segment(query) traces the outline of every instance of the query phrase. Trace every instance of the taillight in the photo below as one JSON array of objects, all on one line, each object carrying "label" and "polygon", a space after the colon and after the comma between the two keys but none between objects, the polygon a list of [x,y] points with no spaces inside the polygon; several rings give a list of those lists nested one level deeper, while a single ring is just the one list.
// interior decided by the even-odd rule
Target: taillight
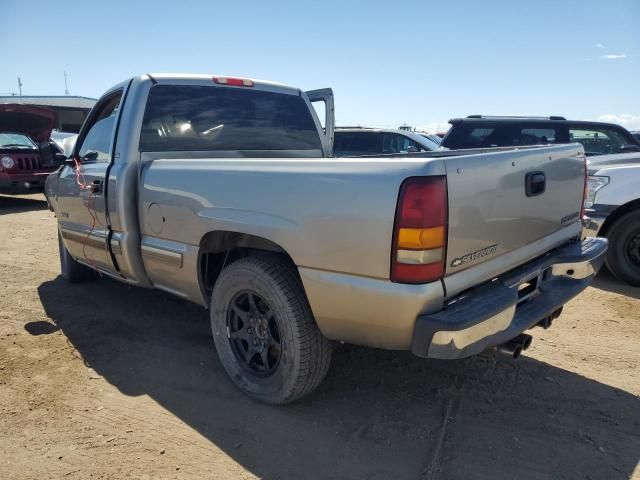
[{"label": "taillight", "polygon": [[583,191],[583,195],[580,213],[580,221],[585,217],[585,203],[587,199],[588,191],[588,167],[587,158],[585,155],[584,160],[584,178]]},{"label": "taillight", "polygon": [[222,77],[212,77],[214,82],[218,84],[233,86],[248,87],[254,87],[254,82],[249,79],[238,78]]},{"label": "taillight", "polygon": [[446,176],[431,176],[429,177],[410,177],[401,186],[396,213],[391,262],[391,281],[403,283],[426,283],[443,278],[446,252],[447,224],[448,210]]}]

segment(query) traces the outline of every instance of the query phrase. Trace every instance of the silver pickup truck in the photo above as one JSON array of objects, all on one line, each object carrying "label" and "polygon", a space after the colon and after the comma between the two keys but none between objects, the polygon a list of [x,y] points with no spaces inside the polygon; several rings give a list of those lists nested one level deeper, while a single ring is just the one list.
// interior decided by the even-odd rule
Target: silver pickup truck
[{"label": "silver pickup truck", "polygon": [[617,278],[634,286],[640,286],[640,153],[621,153],[589,157],[588,168],[588,188],[585,205],[584,227],[583,234],[589,236],[604,236],[611,242],[605,261],[608,268]]},{"label": "silver pickup truck", "polygon": [[[275,83],[239,78],[186,75],[144,75],[127,80],[108,91],[97,103],[82,128],[70,160],[46,183],[46,197],[58,217],[61,275],[71,282],[93,279],[96,271],[132,285],[161,289],[209,308],[214,341],[221,362],[232,381],[244,392],[266,403],[287,403],[311,392],[326,376],[331,356],[331,340],[389,349],[409,350],[421,357],[451,359],[470,356],[497,345],[516,356],[532,339],[522,332],[537,325],[548,327],[566,302],[584,289],[601,266],[607,246],[606,239],[592,238],[581,241],[580,217],[585,187],[585,157],[580,144],[529,149],[443,152],[374,158],[333,158],[333,96],[330,89],[307,92]],[[311,102],[324,102],[325,119],[319,119]]]}]

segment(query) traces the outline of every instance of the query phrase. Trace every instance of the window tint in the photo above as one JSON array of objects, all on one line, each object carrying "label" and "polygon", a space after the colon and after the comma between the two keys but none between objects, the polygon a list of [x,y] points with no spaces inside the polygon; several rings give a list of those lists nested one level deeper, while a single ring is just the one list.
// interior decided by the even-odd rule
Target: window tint
[{"label": "window tint", "polygon": [[611,128],[601,127],[595,128],[581,127],[570,129],[569,135],[572,142],[578,142],[582,144],[587,155],[596,155],[622,153],[640,150],[640,145],[636,144],[633,139],[626,135],[621,131]]},{"label": "window tint", "polygon": [[79,156],[83,162],[109,162],[112,138],[120,102],[122,96],[122,92],[118,92],[105,100],[98,108],[97,115],[94,117],[87,133],[83,140],[79,150]]},{"label": "window tint", "polygon": [[275,93],[243,88],[222,87],[157,85],[151,89],[144,117],[140,145],[140,151],[213,151],[236,150],[304,150],[321,149],[320,137],[312,116],[304,100],[296,95]]},{"label": "window tint", "polygon": [[443,143],[447,148],[456,149],[481,148],[494,147],[498,145],[491,142],[496,135],[496,127],[490,126],[477,126],[461,124],[453,127]]},{"label": "window tint", "polygon": [[566,143],[568,139],[568,132],[565,124],[548,124],[540,123],[536,124],[515,122],[502,122],[497,124],[481,125],[464,124],[454,125],[443,141],[443,145],[451,149],[474,148],[484,148],[518,146],[539,145],[558,143]]},{"label": "window tint", "polygon": [[335,132],[334,139],[334,154],[338,156],[341,154],[354,155],[366,155],[381,153],[380,134],[376,132]]},{"label": "window tint", "polygon": [[556,139],[556,131],[552,128],[521,128],[517,134],[513,141],[513,145],[541,145],[555,143]]}]

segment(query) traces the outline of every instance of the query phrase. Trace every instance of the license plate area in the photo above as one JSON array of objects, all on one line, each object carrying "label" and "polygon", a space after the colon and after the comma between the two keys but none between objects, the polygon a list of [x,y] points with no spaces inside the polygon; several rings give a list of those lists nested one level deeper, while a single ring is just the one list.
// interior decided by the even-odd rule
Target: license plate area
[{"label": "license plate area", "polygon": [[519,302],[524,300],[528,298],[538,290],[538,278],[537,276],[533,278],[520,284],[517,289]]},{"label": "license plate area", "polygon": [[519,283],[515,287],[517,291],[518,299],[518,304],[525,302],[540,293],[543,280],[548,269],[544,269],[531,274],[527,279],[521,279]]}]

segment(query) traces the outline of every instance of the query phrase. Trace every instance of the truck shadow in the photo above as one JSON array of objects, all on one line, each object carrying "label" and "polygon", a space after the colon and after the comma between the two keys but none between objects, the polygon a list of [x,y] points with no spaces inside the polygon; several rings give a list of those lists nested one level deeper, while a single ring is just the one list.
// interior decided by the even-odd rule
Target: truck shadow
[{"label": "truck shadow", "polygon": [[594,280],[592,284],[593,287],[602,290],[626,296],[633,298],[640,299],[640,287],[634,287],[623,282],[614,277],[604,265],[603,267]]},{"label": "truck shadow", "polygon": [[0,193],[0,215],[7,214],[24,212],[29,211],[44,210],[48,209],[44,194],[34,194],[26,196],[17,196],[1,195]]},{"label": "truck shadow", "polygon": [[[83,285],[71,285],[58,278],[37,287],[42,304],[55,325],[34,322],[24,326],[32,335],[47,334],[59,327],[89,366],[127,396],[147,395],[229,455],[234,460],[260,478],[348,479],[483,478],[584,478],[595,479],[630,478],[640,457],[640,419],[637,396],[527,357],[515,362],[494,355],[453,362],[428,361],[403,353],[338,345],[328,377],[316,393],[291,406],[279,407],[266,406],[251,400],[232,387],[215,355],[206,311],[161,292],[132,288],[107,279]],[[168,443],[172,432],[166,432]]]}]

